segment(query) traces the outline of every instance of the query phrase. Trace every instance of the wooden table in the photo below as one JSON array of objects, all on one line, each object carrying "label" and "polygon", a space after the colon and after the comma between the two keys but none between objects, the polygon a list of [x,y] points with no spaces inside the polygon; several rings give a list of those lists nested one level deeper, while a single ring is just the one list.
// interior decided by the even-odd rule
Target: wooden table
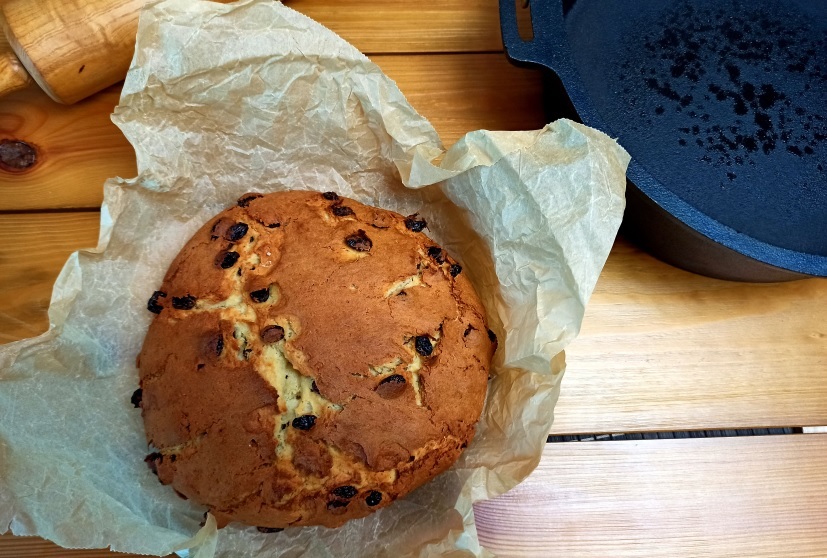
[{"label": "wooden table", "polygon": [[[708,279],[670,267],[647,255],[621,237],[616,243],[589,306],[580,336],[570,348],[552,435],[644,433],[638,440],[574,441],[547,444],[540,466],[525,483],[499,499],[476,506],[480,540],[501,556],[740,556],[827,556],[827,433],[809,433],[811,428],[827,424],[827,279],[813,279],[781,284],[744,284]],[[0,139],[19,139],[37,148],[37,162],[23,173],[0,172],[0,318],[0,342],[9,342],[43,332],[52,284],[70,251],[96,244],[103,181],[110,176],[134,177],[136,164],[130,146],[108,118],[120,95],[117,85],[75,106],[57,106],[33,88],[0,101]],[[510,66],[502,53],[496,0],[294,0],[289,4],[335,30],[367,54],[395,79],[414,107],[431,120],[447,145],[472,129],[533,129],[543,125],[540,74]],[[0,537],[0,558],[31,556],[104,557],[108,551],[66,551],[37,538]],[[767,428],[804,427],[805,434],[674,438],[667,432]]]}]

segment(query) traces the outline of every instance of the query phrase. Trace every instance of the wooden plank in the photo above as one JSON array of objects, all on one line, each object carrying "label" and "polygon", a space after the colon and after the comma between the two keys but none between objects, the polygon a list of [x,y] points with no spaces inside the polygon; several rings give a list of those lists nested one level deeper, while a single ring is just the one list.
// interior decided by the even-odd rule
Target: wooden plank
[{"label": "wooden plank", "polygon": [[[820,279],[765,285],[717,281],[678,270],[655,260],[621,239],[615,245],[588,309],[583,331],[568,352],[561,397],[555,412],[554,434],[796,426],[827,425],[827,323],[827,280]],[[70,251],[97,243],[98,212],[87,213],[0,215],[0,238],[26,238],[26,243],[9,242],[0,245],[0,341],[6,342],[38,334],[47,328],[46,311],[53,281]]]},{"label": "wooden plank", "polygon": [[86,100],[71,106],[57,104],[34,85],[0,99],[0,140],[23,141],[36,151],[36,163],[21,172],[10,172],[0,167],[0,210],[38,209],[43,208],[93,207],[101,205],[103,183],[107,178],[117,176],[130,177],[136,175],[134,150],[108,117],[119,100],[120,86],[111,87]]},{"label": "wooden plank", "polygon": [[[503,557],[564,556],[568,558],[613,556],[619,558],[667,556],[731,557],[820,556],[827,554],[827,532],[824,522],[827,517],[827,434],[794,436],[568,443],[547,445],[539,467],[524,483],[496,500],[475,505],[479,539],[490,550]],[[104,558],[108,551],[66,551],[38,538],[0,537],[0,558],[63,556],[70,558]]]},{"label": "wooden plank", "polygon": [[[369,0],[287,0],[285,4],[328,27],[365,53],[413,53],[501,51],[503,47],[499,23],[499,0],[421,0],[417,2],[406,0],[384,0],[380,2]],[[7,41],[0,32],[0,50],[7,48]]]},{"label": "wooden plank", "polygon": [[[99,206],[102,198],[102,185],[106,178],[115,176],[130,177],[136,174],[134,151],[108,117],[120,98],[117,85],[70,108],[55,103],[33,87],[0,100],[0,140],[11,139],[27,142],[37,149],[39,161],[25,172],[12,173],[0,169],[0,211],[25,209],[29,210],[78,207],[90,208]],[[537,72],[511,66],[502,54],[470,54],[464,55],[374,56],[373,60],[396,82],[417,110],[431,121],[448,146],[466,132],[482,128],[509,130],[540,128],[544,125],[541,78]]]},{"label": "wooden plank", "polygon": [[545,126],[542,96],[542,79],[539,71],[514,67],[502,54],[452,55],[430,56],[384,56],[372,58],[398,86],[415,109],[433,124],[446,147],[452,145],[465,133],[479,129],[498,130],[533,130]]},{"label": "wooden plank", "polygon": [[413,2],[406,0],[386,0],[382,2],[367,0],[288,0],[287,5],[323,24],[340,35],[363,52],[372,53],[474,52],[485,51],[499,51],[503,49],[499,23],[498,0],[428,0]]},{"label": "wooden plank", "polygon": [[622,240],[616,243],[587,309],[582,331],[567,352],[567,368],[552,430],[554,434],[796,426],[813,426],[827,423],[827,279],[813,279],[777,284],[753,284],[715,280],[692,274],[662,263]]},{"label": "wooden plank", "polygon": [[0,246],[0,344],[39,334],[48,328],[47,312],[53,284],[64,263],[71,252],[82,247],[94,247],[97,243],[100,216],[98,212],[78,212],[72,213],[0,215],[0,238],[6,239]]},{"label": "wooden plank", "polygon": [[824,557],[827,550],[827,435],[811,435],[669,440],[561,443],[547,444],[540,465],[524,483],[496,500],[475,505],[479,540],[490,550],[500,557],[611,557],[615,558],[691,556],[696,557]]},{"label": "wooden plank", "polygon": [[[107,549],[85,550],[70,550],[62,548],[50,542],[37,537],[16,537],[9,534],[0,536],[0,558],[139,558],[140,555],[112,552]],[[170,555],[171,558],[177,555]]]}]

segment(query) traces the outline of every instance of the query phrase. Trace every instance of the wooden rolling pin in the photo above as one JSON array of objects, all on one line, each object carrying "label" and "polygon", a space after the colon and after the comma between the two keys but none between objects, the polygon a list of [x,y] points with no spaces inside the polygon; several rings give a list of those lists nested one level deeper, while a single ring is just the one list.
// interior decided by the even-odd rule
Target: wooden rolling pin
[{"label": "wooden rolling pin", "polygon": [[[139,12],[146,0],[0,0],[0,25],[12,49],[0,51],[0,96],[25,87],[34,80],[53,100],[70,105],[125,78],[134,51]],[[231,0],[217,0],[225,3]]]}]

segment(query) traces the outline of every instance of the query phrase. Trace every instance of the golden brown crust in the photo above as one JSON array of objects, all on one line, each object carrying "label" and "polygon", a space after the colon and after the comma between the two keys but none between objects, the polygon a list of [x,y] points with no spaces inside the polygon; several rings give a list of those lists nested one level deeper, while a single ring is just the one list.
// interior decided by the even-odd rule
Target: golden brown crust
[{"label": "golden brown crust", "polygon": [[208,222],[180,251],[148,307],[159,315],[152,322],[139,357],[143,415],[149,442],[159,450],[147,458],[162,480],[183,495],[209,507],[222,524],[233,520],[266,527],[305,525],[337,526],[389,504],[449,467],[472,439],[485,397],[489,364],[494,351],[479,299],[458,264],[421,231],[424,224],[332,194],[293,191],[266,195],[249,195]]}]

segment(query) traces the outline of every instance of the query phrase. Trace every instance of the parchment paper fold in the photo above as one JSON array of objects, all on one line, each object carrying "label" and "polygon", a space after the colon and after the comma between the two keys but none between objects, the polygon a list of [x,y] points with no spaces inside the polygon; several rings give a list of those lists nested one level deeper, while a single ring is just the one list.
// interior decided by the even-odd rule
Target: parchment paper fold
[{"label": "parchment paper fold", "polygon": [[[190,0],[169,0],[149,5],[142,13],[135,56],[113,119],[136,149],[139,173],[135,179],[110,179],[106,184],[98,248],[73,254],[57,280],[49,313],[51,329],[43,336],[0,347],[0,531],[43,536],[67,547],[106,547],[123,551],[161,555],[177,550],[199,556],[366,556],[485,555],[476,535],[471,502],[501,494],[516,485],[536,467],[551,421],[564,364],[563,349],[577,334],[586,304],[616,234],[623,211],[627,154],[606,135],[566,120],[535,132],[471,132],[446,152],[432,126],[409,105],[393,81],[359,51],[317,23],[271,0],[244,0],[230,6]],[[336,530],[320,528],[289,529],[277,535],[231,526],[216,532],[213,520],[199,531],[203,510],[160,485],[141,460],[147,451],[140,415],[128,402],[137,382],[135,359],[150,319],[145,303],[180,247],[203,222],[248,191],[265,192],[297,188],[335,192],[408,215],[417,211],[427,219],[430,235],[462,263],[479,290],[500,343],[486,406],[475,441],[452,470],[387,509]]]}]

